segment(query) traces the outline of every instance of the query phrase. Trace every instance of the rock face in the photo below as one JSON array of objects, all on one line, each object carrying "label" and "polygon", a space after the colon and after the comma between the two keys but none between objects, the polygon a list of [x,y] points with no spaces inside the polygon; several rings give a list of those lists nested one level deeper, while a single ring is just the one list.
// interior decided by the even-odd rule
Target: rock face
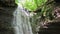
[{"label": "rock face", "polygon": [[14,3],[14,0],[0,0],[0,34],[14,34],[14,30],[12,26],[13,21],[12,23],[12,21],[14,17],[13,13],[14,13],[15,10],[17,5]]},{"label": "rock face", "polygon": [[60,0],[53,0],[57,3],[60,3]]},{"label": "rock face", "polygon": [[15,5],[15,0],[0,0],[0,6],[6,7],[15,6],[16,4]]},{"label": "rock face", "polygon": [[46,26],[47,28],[42,27],[44,28],[40,28],[39,34],[60,34],[60,22],[56,22],[54,23],[55,22],[49,23],[48,23],[43,26]]}]

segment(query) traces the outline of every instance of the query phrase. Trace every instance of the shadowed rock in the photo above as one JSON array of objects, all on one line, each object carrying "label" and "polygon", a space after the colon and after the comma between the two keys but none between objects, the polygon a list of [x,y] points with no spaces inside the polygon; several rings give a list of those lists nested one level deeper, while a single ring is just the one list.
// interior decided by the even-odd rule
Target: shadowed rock
[{"label": "shadowed rock", "polygon": [[14,13],[17,6],[14,1],[16,0],[0,0],[0,34],[14,34],[14,28],[12,27],[14,15],[12,14]]},{"label": "shadowed rock", "polygon": [[48,28],[43,28],[45,27],[41,28],[40,29],[39,34],[60,34],[60,22],[51,22],[53,23],[48,23],[43,26],[46,26]]}]

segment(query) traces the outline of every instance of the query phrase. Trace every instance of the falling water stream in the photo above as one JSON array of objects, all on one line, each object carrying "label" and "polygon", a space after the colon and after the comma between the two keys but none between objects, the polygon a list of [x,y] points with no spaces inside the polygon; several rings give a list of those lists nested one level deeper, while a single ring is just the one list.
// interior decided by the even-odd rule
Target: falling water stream
[{"label": "falling water stream", "polygon": [[32,31],[32,29],[30,24],[30,20],[29,17],[30,19],[29,15],[30,16],[28,11],[23,10],[23,8],[22,7],[18,5],[18,6],[13,15],[14,15],[14,21],[13,22],[14,26],[13,26],[15,30],[15,34],[33,34]]},{"label": "falling water stream", "polygon": [[[22,6],[20,6],[20,4],[17,6],[16,7],[14,2],[14,6],[4,7],[6,6],[0,6],[0,34],[33,34],[32,31],[32,29],[30,23],[30,17],[29,12],[24,10]],[[11,0],[11,1],[12,1],[13,0]],[[10,4],[10,3],[9,2],[9,4]]]}]

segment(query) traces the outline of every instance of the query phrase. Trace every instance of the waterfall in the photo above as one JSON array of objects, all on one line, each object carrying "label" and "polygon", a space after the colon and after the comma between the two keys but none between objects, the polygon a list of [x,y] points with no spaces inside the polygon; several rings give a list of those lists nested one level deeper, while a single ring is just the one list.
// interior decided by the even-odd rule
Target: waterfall
[{"label": "waterfall", "polygon": [[13,22],[14,26],[13,26],[15,30],[15,34],[33,34],[32,31],[32,29],[30,23],[30,16],[28,11],[23,10],[23,9],[19,4],[18,6],[14,13],[13,12],[14,17],[13,21],[14,20]]},{"label": "waterfall", "polygon": [[[31,29],[30,20],[29,20],[29,13],[27,11],[23,10],[23,8],[20,5],[18,5],[18,8],[17,5],[15,4],[14,0],[8,0],[14,3],[11,3],[7,1],[8,3],[4,3],[4,4],[2,4],[4,2],[7,0],[1,1],[2,2],[0,7],[0,34],[32,34],[32,29]],[[4,5],[4,4],[6,4]],[[6,5],[6,6],[5,6]]]}]

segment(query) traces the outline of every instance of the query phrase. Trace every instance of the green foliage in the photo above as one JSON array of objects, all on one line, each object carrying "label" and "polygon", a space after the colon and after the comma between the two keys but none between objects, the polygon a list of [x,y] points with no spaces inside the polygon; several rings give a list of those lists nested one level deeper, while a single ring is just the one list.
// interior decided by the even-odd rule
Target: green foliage
[{"label": "green foliage", "polygon": [[40,6],[47,2],[47,0],[23,0],[19,2],[20,1],[16,0],[15,3],[18,3],[16,4],[21,3],[22,4],[24,8],[28,9],[30,11],[34,11],[35,10]]},{"label": "green foliage", "polygon": [[26,0],[25,4],[24,5],[25,8],[29,10],[34,10],[38,7],[37,6],[34,1],[35,0],[28,0],[30,1]]},{"label": "green foliage", "polygon": [[54,3],[48,5],[42,6],[45,7],[41,9],[43,10],[41,11],[44,17],[49,20],[53,20],[54,18],[54,13],[53,12],[54,8],[52,4]]},{"label": "green foliage", "polygon": [[54,7],[52,6],[55,4],[51,3],[53,4],[44,5],[41,9],[42,10],[38,9],[41,10],[36,13],[38,14],[36,14],[31,18],[33,18],[33,22],[31,23],[33,30],[34,34],[35,34],[36,30],[33,29],[37,29],[35,28],[40,25],[41,21],[43,24],[43,22],[47,22],[48,20],[48,22],[53,20],[54,19],[54,15],[53,11]]},{"label": "green foliage", "polygon": [[15,3],[18,4],[19,3],[18,0],[15,0]]},{"label": "green foliage", "polygon": [[38,6],[40,6],[47,2],[47,0],[35,0],[38,2],[36,2]]}]

